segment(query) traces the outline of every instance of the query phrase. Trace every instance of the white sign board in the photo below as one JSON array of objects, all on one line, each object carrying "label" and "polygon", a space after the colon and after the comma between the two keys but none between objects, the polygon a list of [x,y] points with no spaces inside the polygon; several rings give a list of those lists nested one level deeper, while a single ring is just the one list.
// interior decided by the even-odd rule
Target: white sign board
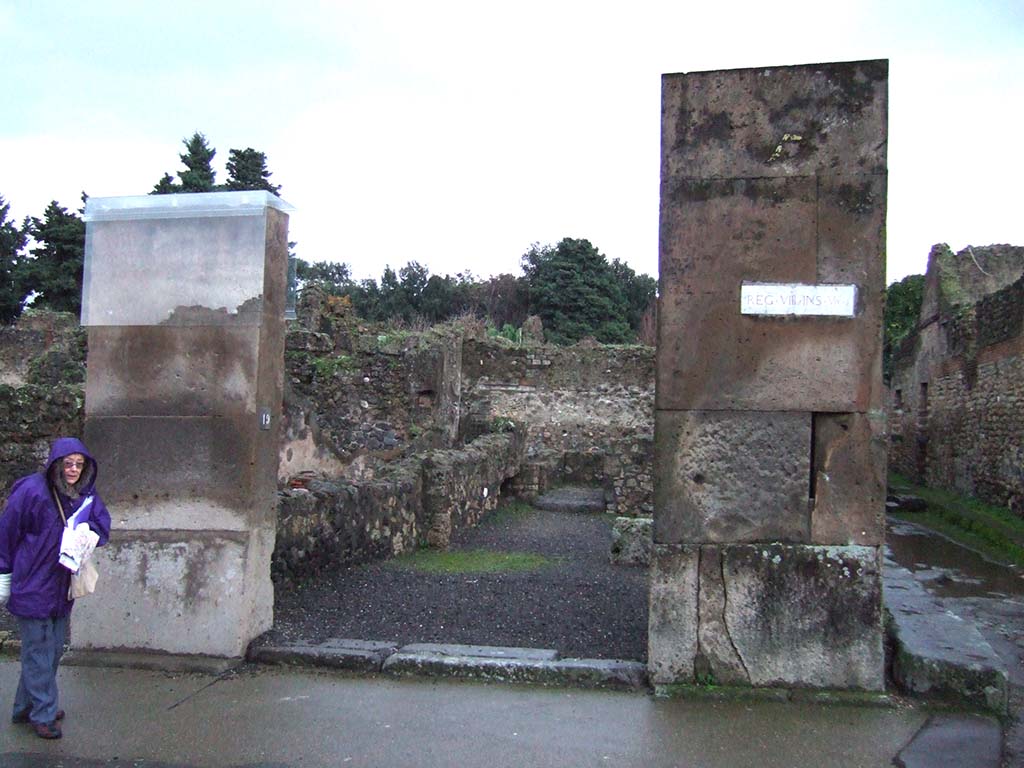
[{"label": "white sign board", "polygon": [[770,284],[765,283],[744,283],[741,287],[741,314],[769,316],[823,316],[854,317],[856,305],[856,285]]}]

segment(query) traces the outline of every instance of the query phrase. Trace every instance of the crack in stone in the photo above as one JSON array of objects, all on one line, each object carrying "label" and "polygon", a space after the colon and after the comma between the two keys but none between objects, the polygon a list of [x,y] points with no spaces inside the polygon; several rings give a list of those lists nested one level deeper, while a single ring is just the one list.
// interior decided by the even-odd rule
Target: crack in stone
[{"label": "crack in stone", "polygon": [[729,601],[728,592],[725,575],[725,558],[721,550],[719,553],[719,564],[723,598],[722,617],[722,623],[723,631],[732,649],[742,668],[743,674],[747,681],[751,683],[751,677],[745,661],[739,651],[730,633],[726,617]]}]

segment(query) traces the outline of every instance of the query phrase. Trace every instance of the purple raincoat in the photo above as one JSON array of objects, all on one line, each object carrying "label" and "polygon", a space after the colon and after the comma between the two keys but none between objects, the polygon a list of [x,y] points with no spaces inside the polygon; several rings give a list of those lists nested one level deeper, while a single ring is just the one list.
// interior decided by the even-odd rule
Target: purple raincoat
[{"label": "purple raincoat", "polygon": [[50,477],[54,464],[70,454],[79,453],[85,456],[87,465],[81,474],[79,497],[73,501],[60,493],[64,514],[69,518],[91,494],[93,500],[85,515],[90,527],[99,537],[99,546],[104,545],[109,539],[110,515],[95,489],[98,466],[82,442],[74,438],[59,438],[53,445],[45,471],[18,479],[14,484],[4,512],[0,516],[0,573],[11,573],[11,594],[6,608],[13,614],[25,618],[42,619],[69,615],[74,602],[67,599],[71,572],[57,562],[64,525],[54,499]]}]

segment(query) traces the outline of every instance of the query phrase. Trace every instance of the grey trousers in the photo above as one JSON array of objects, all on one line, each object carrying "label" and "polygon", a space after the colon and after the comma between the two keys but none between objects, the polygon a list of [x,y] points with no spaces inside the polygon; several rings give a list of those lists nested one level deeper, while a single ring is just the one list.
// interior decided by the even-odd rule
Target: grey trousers
[{"label": "grey trousers", "polygon": [[33,723],[51,723],[55,721],[58,705],[57,671],[62,654],[68,625],[68,617],[40,619],[30,619],[18,617],[21,645],[21,673],[14,703],[13,715],[17,717],[27,714]]}]

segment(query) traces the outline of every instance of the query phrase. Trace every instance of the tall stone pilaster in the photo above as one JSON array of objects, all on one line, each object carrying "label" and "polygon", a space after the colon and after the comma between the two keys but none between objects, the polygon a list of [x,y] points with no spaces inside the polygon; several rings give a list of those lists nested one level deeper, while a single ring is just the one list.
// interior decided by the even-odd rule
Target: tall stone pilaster
[{"label": "tall stone pilaster", "polygon": [[709,679],[735,684],[881,689],[883,685],[880,550],[883,540],[885,457],[881,366],[886,204],[887,61],[859,62],[668,75],[663,78],[659,320],[657,372],[655,522],[649,660],[652,679],[659,684]]},{"label": "tall stone pilaster", "polygon": [[283,383],[284,316],[287,273],[287,204],[265,191],[90,199],[87,204],[86,268],[82,320],[88,331],[85,440],[100,465],[99,487],[113,516],[111,544],[99,551],[99,593],[76,606],[72,645],[79,650],[109,650],[239,657],[252,639],[272,625],[274,603],[269,564],[275,541],[277,460]]}]

